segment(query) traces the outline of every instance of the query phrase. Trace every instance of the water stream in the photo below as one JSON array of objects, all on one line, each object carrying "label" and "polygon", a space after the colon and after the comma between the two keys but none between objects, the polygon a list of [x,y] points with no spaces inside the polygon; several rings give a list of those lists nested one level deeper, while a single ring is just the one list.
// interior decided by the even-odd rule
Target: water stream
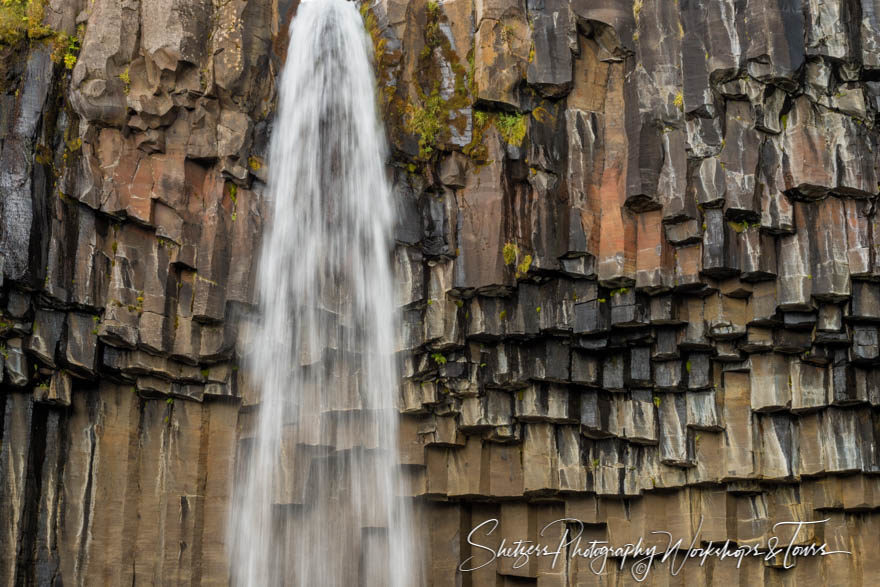
[{"label": "water stream", "polygon": [[386,585],[405,586],[415,585],[411,515],[402,493],[397,464],[397,367],[393,351],[398,329],[390,256],[394,210],[384,168],[387,149],[376,108],[371,44],[355,4],[344,0],[303,1],[291,26],[289,52],[280,78],[278,110],[271,141],[269,190],[271,214],[260,257],[258,285],[261,313],[249,369],[261,399],[253,435],[240,455],[228,544],[232,558],[233,584],[253,586],[281,585],[322,586]]}]

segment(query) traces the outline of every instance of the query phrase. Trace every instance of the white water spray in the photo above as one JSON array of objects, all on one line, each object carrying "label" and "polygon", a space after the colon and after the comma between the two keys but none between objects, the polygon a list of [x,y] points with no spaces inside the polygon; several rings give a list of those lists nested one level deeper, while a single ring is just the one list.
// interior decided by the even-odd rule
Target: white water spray
[{"label": "white water spray", "polygon": [[235,585],[366,586],[379,585],[408,586],[417,584],[409,508],[404,499],[397,464],[397,367],[393,353],[397,326],[390,256],[394,211],[384,169],[386,146],[377,114],[371,60],[372,48],[356,6],[344,0],[303,1],[291,26],[289,51],[280,83],[278,112],[271,143],[269,190],[273,211],[261,254],[258,282],[261,316],[249,367],[262,398],[252,438],[241,452],[229,534],[233,581]]}]

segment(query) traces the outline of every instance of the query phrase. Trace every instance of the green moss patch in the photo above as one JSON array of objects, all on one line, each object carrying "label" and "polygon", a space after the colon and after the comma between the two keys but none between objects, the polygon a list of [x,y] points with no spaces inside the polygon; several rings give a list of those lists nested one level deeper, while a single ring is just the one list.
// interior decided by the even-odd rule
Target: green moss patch
[{"label": "green moss patch", "polygon": [[525,137],[527,128],[525,115],[518,113],[498,113],[495,123],[504,141],[509,144],[520,147]]},{"label": "green moss patch", "polygon": [[45,9],[45,0],[0,0],[0,45],[14,45],[22,41],[26,38],[39,39],[52,36],[53,31],[49,28],[42,25]]}]

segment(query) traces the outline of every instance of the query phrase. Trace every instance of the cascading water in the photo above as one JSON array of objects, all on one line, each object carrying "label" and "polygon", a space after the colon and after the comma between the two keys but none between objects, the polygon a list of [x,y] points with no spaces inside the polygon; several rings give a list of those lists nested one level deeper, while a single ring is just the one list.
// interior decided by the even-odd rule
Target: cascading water
[{"label": "cascading water", "polygon": [[280,82],[278,114],[271,140],[269,189],[273,212],[263,245],[258,279],[261,313],[249,369],[261,394],[254,435],[241,451],[229,536],[234,584],[258,586],[287,585],[315,586],[417,585],[410,513],[403,496],[397,464],[397,368],[393,354],[397,329],[390,255],[394,211],[384,169],[386,146],[376,110],[370,41],[355,5],[344,0],[303,1],[290,28],[290,47]]}]

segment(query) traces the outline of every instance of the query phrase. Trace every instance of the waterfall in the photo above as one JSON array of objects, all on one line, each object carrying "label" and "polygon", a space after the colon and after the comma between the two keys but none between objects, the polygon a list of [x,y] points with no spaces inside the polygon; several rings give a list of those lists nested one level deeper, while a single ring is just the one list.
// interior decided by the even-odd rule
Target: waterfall
[{"label": "waterfall", "polygon": [[279,101],[269,157],[270,227],[264,237],[257,283],[261,312],[248,369],[260,396],[253,437],[242,442],[229,533],[233,583],[237,585],[366,586],[417,584],[409,507],[404,499],[397,459],[397,366],[394,354],[398,326],[390,260],[394,211],[384,165],[387,149],[376,109],[371,44],[355,4],[344,0],[303,1],[290,28],[290,44],[279,88]]}]

